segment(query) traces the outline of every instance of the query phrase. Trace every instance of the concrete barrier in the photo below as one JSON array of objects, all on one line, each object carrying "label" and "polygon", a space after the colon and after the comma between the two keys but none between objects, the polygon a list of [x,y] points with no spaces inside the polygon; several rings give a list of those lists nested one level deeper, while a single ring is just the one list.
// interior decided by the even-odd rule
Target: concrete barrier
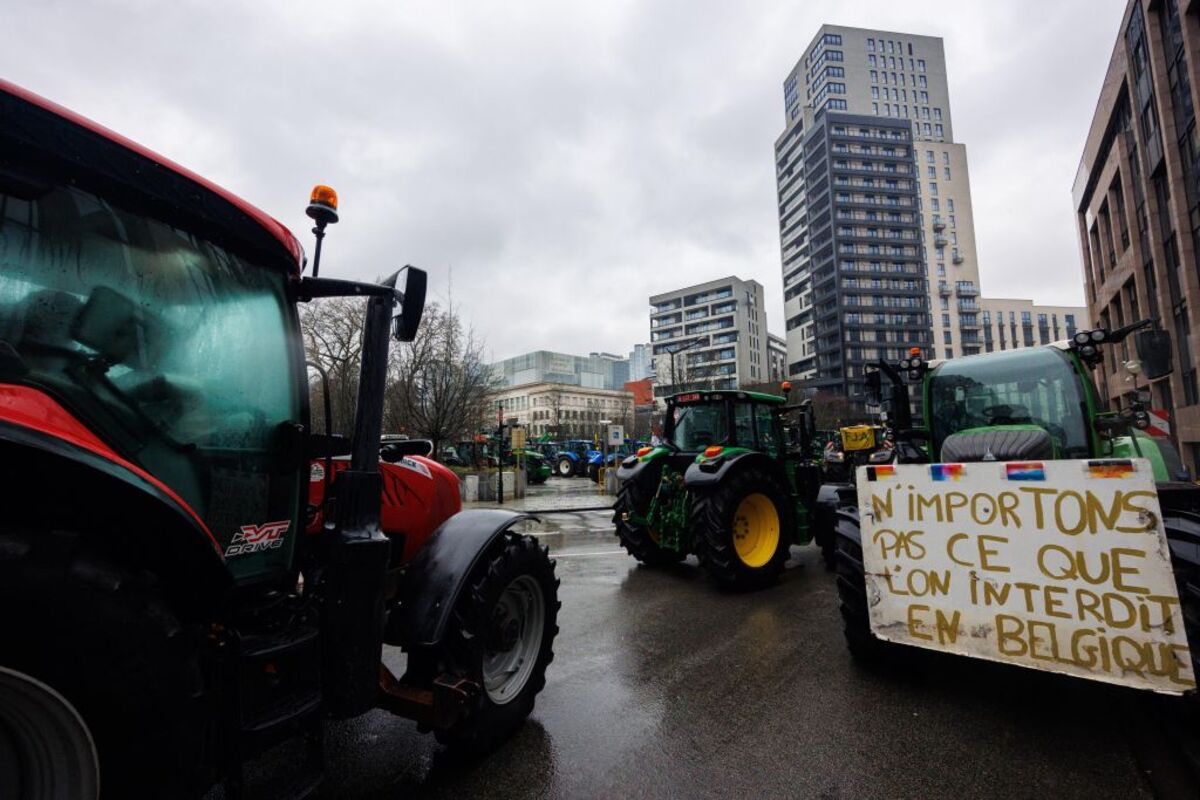
[{"label": "concrete barrier", "polygon": [[462,497],[463,502],[475,502],[479,500],[479,489],[480,481],[478,475],[469,474],[463,477],[460,482]]}]

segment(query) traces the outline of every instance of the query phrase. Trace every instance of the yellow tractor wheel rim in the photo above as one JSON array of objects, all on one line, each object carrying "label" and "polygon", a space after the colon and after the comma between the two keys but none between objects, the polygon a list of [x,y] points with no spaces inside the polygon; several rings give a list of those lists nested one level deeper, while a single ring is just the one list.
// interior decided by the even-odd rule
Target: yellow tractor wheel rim
[{"label": "yellow tractor wheel rim", "polygon": [[777,551],[780,540],[780,519],[775,506],[765,494],[755,493],[742,498],[734,515],[733,526],[734,547],[739,559],[748,567],[757,568],[767,564]]}]

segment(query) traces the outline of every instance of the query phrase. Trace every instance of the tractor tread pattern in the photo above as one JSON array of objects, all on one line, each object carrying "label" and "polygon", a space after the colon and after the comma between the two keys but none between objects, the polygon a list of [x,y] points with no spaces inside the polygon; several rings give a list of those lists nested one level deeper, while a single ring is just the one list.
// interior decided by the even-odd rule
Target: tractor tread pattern
[{"label": "tractor tread pattern", "polygon": [[[790,554],[790,544],[794,525],[788,503],[787,494],[773,477],[765,471],[751,466],[737,471],[709,490],[695,493],[690,524],[694,548],[702,566],[724,587],[739,590],[760,588],[776,581]],[[733,518],[741,499],[752,493],[764,493],[771,499],[779,515],[780,539],[775,553],[762,567],[748,568],[736,553],[732,531]]]},{"label": "tractor tread pattern", "polygon": [[[425,675],[448,673],[464,677],[478,685],[470,711],[451,728],[435,730],[435,736],[440,743],[465,754],[482,755],[493,750],[511,735],[533,710],[537,694],[544,688],[546,669],[554,659],[553,642],[559,631],[557,616],[562,604],[558,599],[559,580],[555,574],[556,562],[549,557],[549,549],[530,536],[508,532],[495,541],[480,562],[456,604],[440,650],[432,654],[414,654],[418,658],[432,658],[437,662],[417,668]],[[535,666],[520,694],[503,705],[493,704],[483,687],[482,672],[483,650],[490,613],[503,590],[520,575],[532,575],[542,589],[545,611],[543,638]]]}]

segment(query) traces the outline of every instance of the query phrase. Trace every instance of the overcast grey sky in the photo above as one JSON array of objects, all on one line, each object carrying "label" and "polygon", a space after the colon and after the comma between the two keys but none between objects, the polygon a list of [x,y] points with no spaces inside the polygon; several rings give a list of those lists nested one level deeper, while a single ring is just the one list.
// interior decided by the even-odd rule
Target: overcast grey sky
[{"label": "overcast grey sky", "polygon": [[647,296],[733,273],[765,285],[771,331],[784,331],[772,144],[783,128],[782,81],[822,22],[944,37],[956,135],[968,148],[983,288],[986,295],[1082,305],[1084,295],[1069,191],[1126,0],[889,0],[562,2],[227,2],[211,1],[39,2],[8,5],[1,34],[3,76],[114,128],[237,192],[287,223],[311,252],[305,206],[312,183],[331,183],[341,195],[342,221],[327,238],[324,275],[372,277],[408,262],[428,269],[434,298],[452,297],[498,359],[533,349],[625,352],[648,337]]}]

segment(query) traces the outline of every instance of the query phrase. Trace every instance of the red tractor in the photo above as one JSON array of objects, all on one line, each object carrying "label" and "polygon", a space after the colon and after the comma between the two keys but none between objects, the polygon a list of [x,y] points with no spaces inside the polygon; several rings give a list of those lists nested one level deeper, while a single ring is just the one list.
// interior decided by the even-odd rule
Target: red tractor
[{"label": "red tractor", "polygon": [[[318,756],[322,723],[383,708],[412,719],[445,743],[486,752],[529,715],[553,654],[558,582],[546,550],[512,529],[525,516],[501,511],[461,511],[454,476],[431,461],[391,448],[381,469],[381,415],[389,339],[413,340],[424,305],[425,273],[410,267],[377,285],[318,277],[322,237],[337,215],[333,190],[318,186],[309,208],[318,240],[311,276],[300,244],[280,223],[231,194],[122,137],[9,83],[0,82],[0,498],[0,798],[188,797],[224,781],[228,797],[241,794],[243,762],[274,744],[304,733]],[[355,428],[349,438],[314,434],[297,308],[315,298],[356,295],[366,301]],[[383,644],[404,648],[407,668],[398,678],[381,661]]]}]

